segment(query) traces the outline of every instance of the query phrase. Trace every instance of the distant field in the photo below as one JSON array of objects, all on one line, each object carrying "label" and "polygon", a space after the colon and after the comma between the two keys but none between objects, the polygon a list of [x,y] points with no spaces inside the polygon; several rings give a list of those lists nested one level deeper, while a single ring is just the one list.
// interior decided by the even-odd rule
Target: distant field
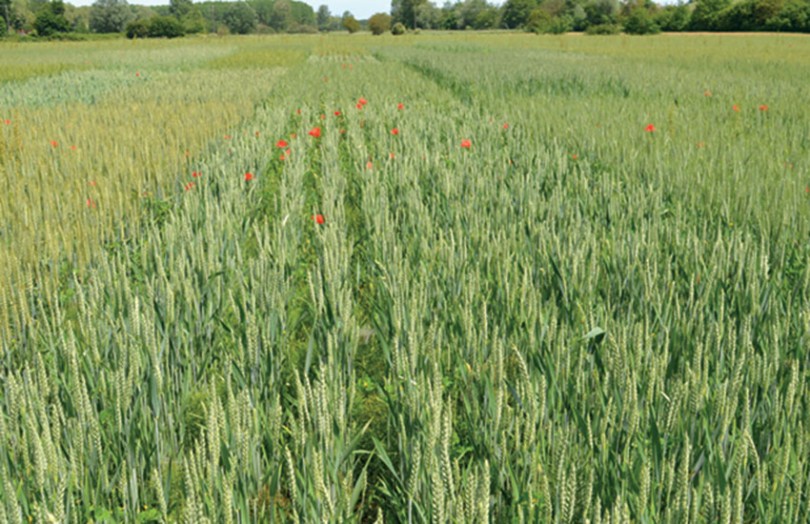
[{"label": "distant field", "polygon": [[785,35],[536,36],[511,33],[420,34],[407,36],[315,35],[0,45],[0,430],[0,522],[678,522],[807,522],[810,494],[810,38]]}]

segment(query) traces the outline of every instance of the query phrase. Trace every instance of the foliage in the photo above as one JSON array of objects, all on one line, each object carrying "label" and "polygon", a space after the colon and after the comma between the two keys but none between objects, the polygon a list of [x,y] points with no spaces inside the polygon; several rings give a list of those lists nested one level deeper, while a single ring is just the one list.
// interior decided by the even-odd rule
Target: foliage
[{"label": "foliage", "polygon": [[585,31],[585,34],[590,35],[616,35],[622,32],[622,28],[620,25],[611,23],[603,23],[601,24],[597,24],[589,25]]},{"label": "foliage", "polygon": [[320,5],[317,11],[316,19],[318,28],[318,30],[322,32],[326,32],[330,30],[331,14],[328,5]]},{"label": "foliage", "polygon": [[392,27],[391,31],[393,35],[397,36],[405,34],[407,30],[403,23],[398,22]]},{"label": "foliage", "polygon": [[666,6],[658,12],[655,18],[655,23],[664,31],[680,32],[688,29],[690,18],[690,13],[688,5],[684,4],[680,4],[675,6]]},{"label": "foliage", "polygon": [[731,5],[731,0],[696,0],[694,9],[691,16],[689,26],[691,30],[705,31],[722,30],[722,12]]},{"label": "foliage", "polygon": [[228,7],[223,17],[223,21],[232,34],[247,34],[254,31],[258,22],[258,18],[256,13],[250,5],[244,2],[233,2]]},{"label": "foliage", "polygon": [[171,16],[157,16],[147,20],[148,30],[148,36],[154,38],[175,38],[184,36],[185,30],[182,22]]},{"label": "foliage", "polygon": [[348,31],[351,34],[355,33],[360,30],[360,25],[353,15],[347,12],[343,14],[342,21],[342,27]]},{"label": "foliage", "polygon": [[413,29],[417,27],[417,14],[424,5],[428,4],[428,0],[391,0],[391,6],[392,24],[401,23],[407,28]]},{"label": "foliage", "polygon": [[392,17],[385,13],[376,13],[369,18],[368,23],[368,27],[373,35],[380,35],[390,30]]},{"label": "foliage", "polygon": [[629,16],[623,21],[623,31],[628,34],[640,35],[655,34],[659,33],[661,29],[647,9],[640,7],[636,7],[630,11]]},{"label": "foliage", "polygon": [[36,31],[38,36],[46,37],[59,33],[64,33],[70,30],[70,25],[64,15],[65,9],[63,2],[60,0],[53,0],[45,4],[40,8],[36,16],[33,26]]},{"label": "foliage", "polygon": [[192,0],[169,0],[169,14],[179,20],[189,15],[194,9],[194,5]]},{"label": "foliage", "polygon": [[132,20],[132,12],[129,5],[126,0],[96,0],[91,8],[90,13],[89,25],[91,30],[98,33],[118,33],[123,32],[128,23]]},{"label": "foliage", "polygon": [[[502,22],[504,27],[511,29],[519,28],[530,25],[537,22],[538,20],[531,21],[533,13],[537,7],[537,0],[508,0],[503,4]],[[536,19],[538,15],[533,16]]]},{"label": "foliage", "polygon": [[129,39],[138,38],[145,38],[149,36],[149,23],[147,19],[139,19],[128,23],[124,30],[125,34]]}]

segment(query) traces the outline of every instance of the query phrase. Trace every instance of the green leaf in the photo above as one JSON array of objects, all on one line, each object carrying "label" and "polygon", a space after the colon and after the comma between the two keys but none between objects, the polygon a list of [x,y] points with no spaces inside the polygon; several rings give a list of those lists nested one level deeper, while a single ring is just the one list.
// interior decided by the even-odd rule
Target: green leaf
[{"label": "green leaf", "polygon": [[583,338],[583,340],[594,340],[597,342],[601,342],[605,335],[606,335],[606,331],[600,327],[596,326],[587,333]]}]

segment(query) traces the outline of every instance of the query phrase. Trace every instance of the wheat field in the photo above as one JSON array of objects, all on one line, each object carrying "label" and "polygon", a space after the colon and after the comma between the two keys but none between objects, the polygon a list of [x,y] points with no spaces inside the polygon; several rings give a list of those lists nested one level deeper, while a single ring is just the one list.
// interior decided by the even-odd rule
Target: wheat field
[{"label": "wheat field", "polygon": [[810,93],[810,38],[786,35],[535,36],[511,33],[419,34],[402,36],[314,35],[22,44],[0,43],[0,339],[0,523],[486,522],[695,523],[805,522],[810,508]]}]

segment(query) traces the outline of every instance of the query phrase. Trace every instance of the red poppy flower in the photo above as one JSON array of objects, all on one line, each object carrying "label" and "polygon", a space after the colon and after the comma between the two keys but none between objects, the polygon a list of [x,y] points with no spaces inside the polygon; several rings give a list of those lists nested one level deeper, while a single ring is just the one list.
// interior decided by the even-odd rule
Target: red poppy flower
[{"label": "red poppy flower", "polygon": [[251,172],[246,172],[244,176],[244,180],[246,181],[250,181],[253,180],[254,176]]},{"label": "red poppy flower", "polygon": [[341,135],[346,133],[346,130],[344,129],[340,129],[339,131],[339,135],[340,133]]},{"label": "red poppy flower", "polygon": [[704,96],[706,97],[710,97],[712,96],[712,92],[708,89],[704,91]]},{"label": "red poppy flower", "polygon": [[86,206],[89,208],[96,208],[96,204],[92,198],[87,198],[86,201]]},{"label": "red poppy flower", "polygon": [[356,105],[356,107],[358,110],[362,110],[363,108],[363,104],[362,104],[358,102]]},{"label": "red poppy flower", "polygon": [[402,103],[398,103],[397,105],[397,109],[400,110],[404,110],[404,104]]},{"label": "red poppy flower", "polygon": [[649,124],[645,127],[645,131],[651,133],[657,131],[653,123]]},{"label": "red poppy flower", "polygon": [[389,154],[389,158],[392,159],[396,158],[395,157],[395,153],[391,152]]},{"label": "red poppy flower", "polygon": [[54,140],[53,139],[50,143],[50,145],[54,148],[58,147],[58,142]]},{"label": "red poppy flower", "polygon": [[297,136],[297,134],[295,133],[291,133],[290,136],[291,139],[295,139]]},{"label": "red poppy flower", "polygon": [[89,180],[88,185],[92,187],[96,187],[97,183],[96,181],[90,181]]},{"label": "red poppy flower", "polygon": [[398,128],[394,128],[391,130],[391,134],[396,136],[397,134],[398,136],[399,132]]},{"label": "red poppy flower", "polygon": [[135,75],[136,77],[140,77],[140,72],[136,72]]},{"label": "red poppy flower", "polygon": [[71,145],[70,148],[72,151],[76,151],[77,150],[77,146],[75,145]]},{"label": "red poppy flower", "polygon": [[301,114],[301,110],[300,108],[296,110],[296,114],[299,115]]},{"label": "red poppy flower", "polygon": [[366,165],[366,167],[368,170],[372,170],[373,168],[373,163],[370,161],[368,161]]},{"label": "red poppy flower", "polygon": [[194,178],[198,178],[202,176],[202,174],[201,172],[193,171],[192,173],[192,177]]},{"label": "red poppy flower", "polygon": [[232,138],[231,135],[224,135],[223,139],[224,138],[226,140],[230,140]]},{"label": "red poppy flower", "polygon": [[315,138],[320,138],[321,136],[321,128],[319,127],[314,127],[316,128],[312,128],[309,132],[309,135]]},{"label": "red poppy flower", "polygon": [[288,146],[288,142],[282,139],[281,139],[276,143],[276,147],[281,148],[285,148]]},{"label": "red poppy flower", "polygon": [[764,104],[763,104],[759,106],[759,110],[764,112],[767,111],[768,111],[768,106]]},{"label": "red poppy flower", "polygon": [[360,99],[359,97],[358,104],[365,106],[363,105],[366,105],[368,103],[366,99],[362,97]]},{"label": "red poppy flower", "polygon": [[314,214],[316,215],[312,215],[312,219],[318,224],[320,225],[324,224],[325,220],[324,216],[321,214]]},{"label": "red poppy flower", "polygon": [[326,115],[325,114],[321,114],[320,117],[321,120],[325,120],[326,119]]},{"label": "red poppy flower", "polygon": [[502,126],[503,130],[508,130],[509,128],[509,124],[504,122]]},{"label": "red poppy flower", "polygon": [[740,112],[740,107],[736,104],[735,103],[732,107],[732,110],[735,112]]},{"label": "red poppy flower", "polygon": [[572,160],[576,160],[578,159],[578,155],[576,154],[572,154],[571,157]]},{"label": "red poppy flower", "polygon": [[184,185],[185,191],[189,191],[194,188],[195,184],[194,182],[188,182],[185,186]]},{"label": "red poppy flower", "polygon": [[11,120],[9,119],[5,119],[4,122],[5,125],[11,125]]},{"label": "red poppy flower", "polygon": [[341,112],[339,111],[335,111],[334,114],[336,116],[340,116],[341,114]]},{"label": "red poppy flower", "polygon": [[471,148],[471,140],[467,139],[463,139],[460,144],[462,148],[469,149]]},{"label": "red poppy flower", "polygon": [[283,161],[286,160],[286,156],[284,153],[280,154],[279,159],[279,160]]}]

